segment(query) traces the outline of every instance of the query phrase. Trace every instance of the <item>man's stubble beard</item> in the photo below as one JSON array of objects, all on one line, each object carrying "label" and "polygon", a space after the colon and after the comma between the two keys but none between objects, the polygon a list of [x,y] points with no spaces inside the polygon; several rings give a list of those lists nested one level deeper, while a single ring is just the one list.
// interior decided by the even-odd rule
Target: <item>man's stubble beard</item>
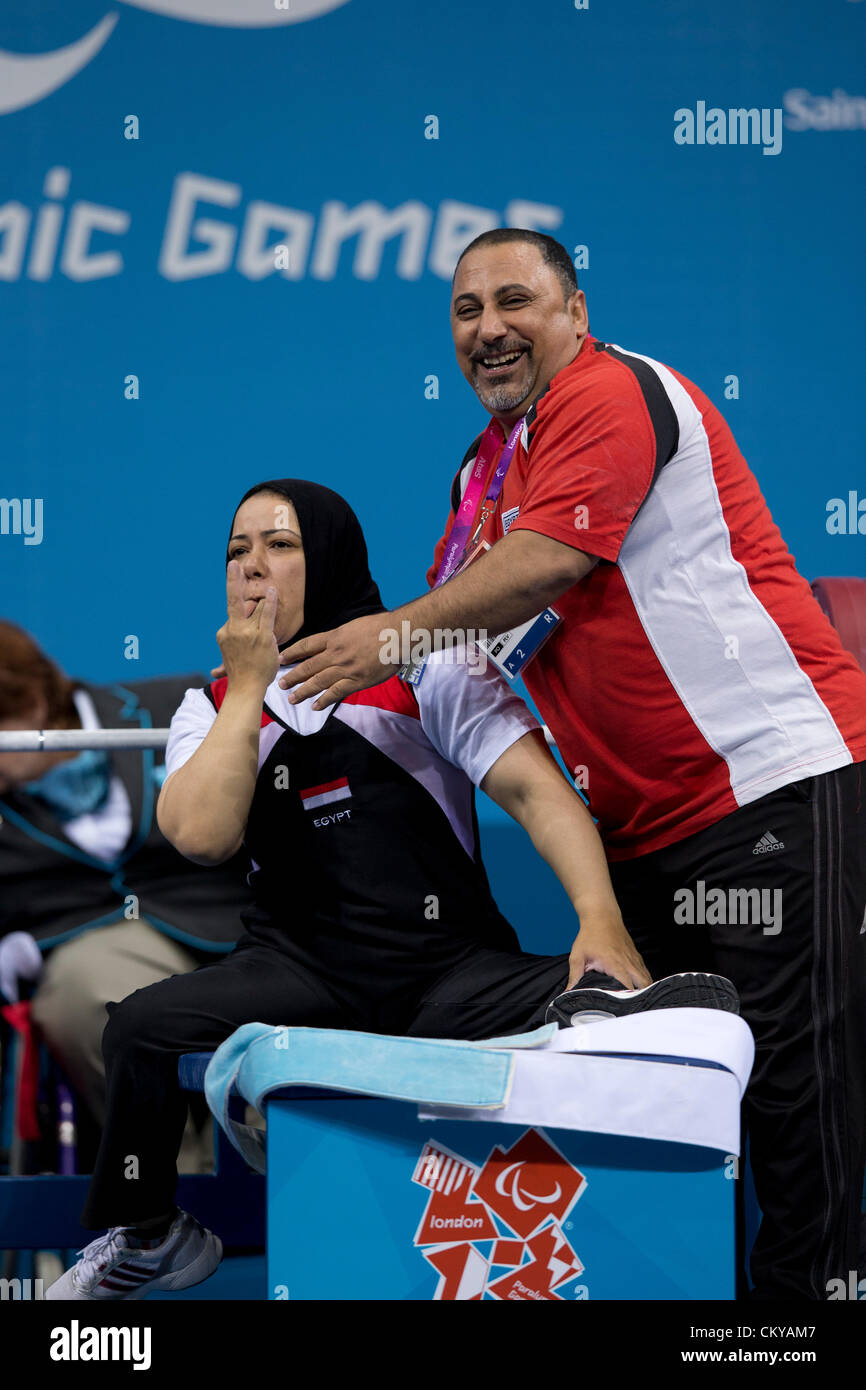
[{"label": "man's stubble beard", "polygon": [[511,384],[478,388],[479,371],[476,367],[473,387],[482,405],[492,414],[498,413],[503,414],[509,413],[518,407],[531,396],[534,384],[532,377],[522,388]]},{"label": "man's stubble beard", "polygon": [[508,413],[519,406],[528,393],[524,392],[516,392],[512,389],[501,387],[489,393],[477,393],[482,404],[490,413]]}]

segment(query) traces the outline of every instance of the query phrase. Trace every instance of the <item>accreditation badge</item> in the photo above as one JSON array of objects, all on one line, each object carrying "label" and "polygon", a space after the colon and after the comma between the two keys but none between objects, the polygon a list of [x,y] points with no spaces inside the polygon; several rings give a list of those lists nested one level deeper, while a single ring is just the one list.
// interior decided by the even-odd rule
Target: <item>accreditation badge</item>
[{"label": "accreditation badge", "polygon": [[[517,680],[561,622],[563,617],[549,606],[539,614],[511,630],[492,637],[476,640],[476,645],[481,648],[492,663],[510,682]],[[426,660],[409,662],[400,669],[399,676],[406,683],[417,686],[423,676]],[[478,540],[453,573],[452,578],[465,570],[471,562],[491,548],[487,540]]]},{"label": "accreditation badge", "polygon": [[[524,669],[535,656],[562,620],[561,616],[549,605],[545,610],[518,627],[490,638],[479,640],[477,644],[502,674],[511,681],[518,679]],[[485,540],[481,540],[454,573],[458,574],[491,545]],[[520,508],[513,508],[511,520],[515,519]]]},{"label": "accreditation badge", "polygon": [[562,621],[562,617],[549,605],[542,613],[510,631],[480,641],[478,645],[505,677],[511,681],[516,680]]}]

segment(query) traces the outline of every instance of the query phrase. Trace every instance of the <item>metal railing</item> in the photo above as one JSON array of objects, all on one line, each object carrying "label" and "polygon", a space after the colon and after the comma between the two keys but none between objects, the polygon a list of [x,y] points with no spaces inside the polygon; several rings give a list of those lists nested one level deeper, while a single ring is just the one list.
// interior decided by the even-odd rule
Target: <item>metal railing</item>
[{"label": "metal railing", "polygon": [[163,748],[168,741],[169,728],[152,729],[111,729],[71,730],[63,729],[8,731],[0,731],[0,753],[11,752],[47,752]]},{"label": "metal railing", "polygon": [[[166,745],[169,734],[169,728],[150,729],[112,729],[70,730],[64,729],[0,731],[0,753],[83,751],[89,750],[160,749]],[[555,746],[552,734],[547,727],[543,726],[546,741],[551,747]]]}]

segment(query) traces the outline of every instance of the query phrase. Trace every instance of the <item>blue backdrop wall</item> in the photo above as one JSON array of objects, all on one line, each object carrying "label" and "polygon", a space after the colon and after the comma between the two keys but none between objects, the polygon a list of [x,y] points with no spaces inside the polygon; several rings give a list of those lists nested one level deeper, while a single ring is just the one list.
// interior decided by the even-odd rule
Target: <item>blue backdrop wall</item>
[{"label": "blue backdrop wall", "polygon": [[[223,543],[234,500],[259,477],[300,473],[344,491],[365,524],[374,571],[388,603],[419,593],[458,460],[486,418],[454,362],[448,319],[450,273],[461,248],[486,226],[523,225],[549,231],[573,251],[595,335],[661,359],[694,379],[723,410],[805,575],[865,573],[866,483],[863,450],[866,3],[849,0],[731,0],[722,7],[693,0],[437,0],[76,0],[7,0],[0,11],[0,387],[3,424],[0,555],[1,612],[28,627],[70,673],[105,680],[208,667],[219,657],[213,634],[224,618]],[[288,268],[275,269],[273,245],[288,246]],[[128,636],[138,637],[138,658],[125,658]]]}]

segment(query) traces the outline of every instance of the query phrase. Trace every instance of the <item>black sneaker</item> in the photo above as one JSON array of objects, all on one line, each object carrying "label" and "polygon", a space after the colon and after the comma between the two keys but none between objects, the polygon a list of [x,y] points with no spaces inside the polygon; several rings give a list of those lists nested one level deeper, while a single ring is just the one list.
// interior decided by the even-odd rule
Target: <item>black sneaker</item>
[{"label": "black sneaker", "polygon": [[601,972],[592,971],[586,973],[576,985],[553,999],[546,1010],[546,1022],[557,1022],[560,1027],[576,1026],[658,1009],[690,1007],[709,1008],[739,1014],[739,1000],[732,981],[719,975],[700,972],[687,972],[666,977],[638,990],[625,990],[618,980]]}]

